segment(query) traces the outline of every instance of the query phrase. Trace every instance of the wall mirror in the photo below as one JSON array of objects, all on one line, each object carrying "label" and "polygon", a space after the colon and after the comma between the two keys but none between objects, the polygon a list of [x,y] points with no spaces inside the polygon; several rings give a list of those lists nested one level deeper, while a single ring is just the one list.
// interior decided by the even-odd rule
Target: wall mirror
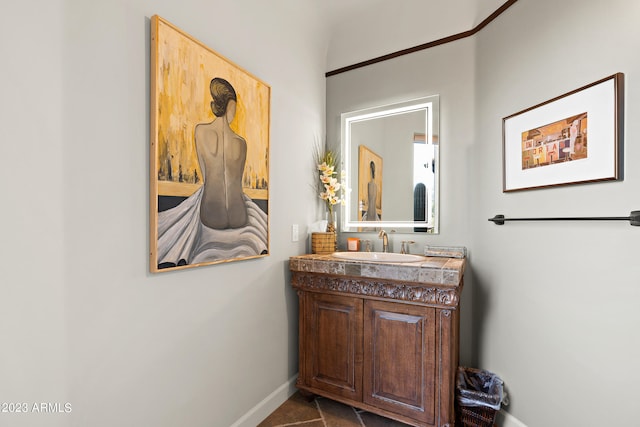
[{"label": "wall mirror", "polygon": [[419,232],[437,234],[439,230],[438,218],[439,134],[439,95],[435,95],[399,103],[341,114],[342,158],[345,174],[343,182],[346,187],[344,194],[345,202],[342,212],[342,232],[372,232],[383,228],[400,232]]}]

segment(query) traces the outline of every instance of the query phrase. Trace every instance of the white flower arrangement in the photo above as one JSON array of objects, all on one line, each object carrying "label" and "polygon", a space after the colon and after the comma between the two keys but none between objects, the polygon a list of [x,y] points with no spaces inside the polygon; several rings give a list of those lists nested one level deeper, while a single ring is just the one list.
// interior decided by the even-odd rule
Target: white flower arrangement
[{"label": "white flower arrangement", "polygon": [[315,158],[320,181],[319,186],[319,196],[326,204],[328,210],[330,223],[333,223],[333,209],[336,204],[344,204],[344,199],[342,195],[343,186],[337,176],[338,172],[336,171],[339,161],[338,155],[334,151],[321,149],[319,146],[316,150],[316,154]]}]

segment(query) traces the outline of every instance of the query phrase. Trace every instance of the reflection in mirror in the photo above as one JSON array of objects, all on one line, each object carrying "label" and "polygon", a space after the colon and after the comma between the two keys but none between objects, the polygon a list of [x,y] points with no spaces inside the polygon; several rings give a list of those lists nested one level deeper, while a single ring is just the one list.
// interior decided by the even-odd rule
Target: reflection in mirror
[{"label": "reflection in mirror", "polygon": [[342,212],[342,232],[370,232],[385,228],[403,232],[415,232],[438,233],[439,109],[439,96],[435,95],[404,102],[341,114],[342,152],[345,174],[343,183],[346,187],[345,196],[345,205]]}]

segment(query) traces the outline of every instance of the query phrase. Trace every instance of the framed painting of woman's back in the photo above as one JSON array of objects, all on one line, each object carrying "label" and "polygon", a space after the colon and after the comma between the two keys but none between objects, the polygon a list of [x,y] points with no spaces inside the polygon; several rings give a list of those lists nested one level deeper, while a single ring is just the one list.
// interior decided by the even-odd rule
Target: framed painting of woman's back
[{"label": "framed painting of woman's back", "polygon": [[150,271],[157,272],[267,256],[269,252],[269,154],[270,89],[268,85],[157,15],[151,18],[150,186]]}]

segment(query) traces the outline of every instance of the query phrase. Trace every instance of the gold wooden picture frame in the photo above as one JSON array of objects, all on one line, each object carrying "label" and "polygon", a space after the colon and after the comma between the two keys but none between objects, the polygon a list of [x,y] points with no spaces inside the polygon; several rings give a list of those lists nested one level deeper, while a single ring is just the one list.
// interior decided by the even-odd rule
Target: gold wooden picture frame
[{"label": "gold wooden picture frame", "polygon": [[157,272],[267,256],[269,252],[269,163],[270,89],[268,85],[157,15],[151,18],[150,183],[150,271]]}]

